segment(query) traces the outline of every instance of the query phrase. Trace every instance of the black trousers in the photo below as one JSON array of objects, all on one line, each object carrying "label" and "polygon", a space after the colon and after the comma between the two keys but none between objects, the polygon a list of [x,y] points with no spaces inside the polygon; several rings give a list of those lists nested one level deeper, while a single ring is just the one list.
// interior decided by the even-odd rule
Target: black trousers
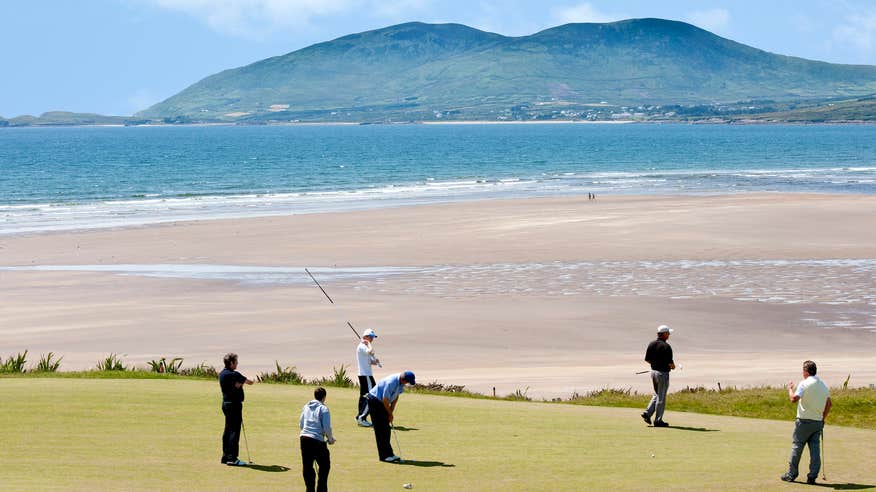
[{"label": "black trousers", "polygon": [[356,418],[363,420],[367,418],[369,414],[369,408],[367,400],[367,394],[376,384],[375,380],[373,376],[366,376],[358,375],[360,397],[358,407],[358,413]]},{"label": "black trousers", "polygon": [[[300,445],[302,460],[302,473],[307,492],[327,492],[327,482],[331,466],[330,459],[330,453],[328,449],[327,444],[323,441],[304,436],[300,436]],[[318,475],[319,481],[316,486],[316,474],[313,468],[313,461],[316,461],[318,468]]]},{"label": "black trousers", "polygon": [[225,425],[222,438],[223,458],[226,462],[229,461],[233,462],[238,459],[240,433],[242,418],[242,402],[222,402],[222,410],[225,416]]},{"label": "black trousers", "polygon": [[390,456],[394,456],[394,452],[391,445],[391,428],[387,412],[382,402],[375,397],[369,394],[367,398],[375,436],[379,458],[382,461]]}]

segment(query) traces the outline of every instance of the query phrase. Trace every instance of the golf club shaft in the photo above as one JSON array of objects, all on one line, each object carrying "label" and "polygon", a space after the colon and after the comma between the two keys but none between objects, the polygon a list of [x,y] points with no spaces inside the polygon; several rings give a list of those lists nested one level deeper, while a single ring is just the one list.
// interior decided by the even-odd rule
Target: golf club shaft
[{"label": "golf club shaft", "polygon": [[[319,288],[324,295],[332,305],[336,305],[332,299],[321,285],[309,271],[306,267],[305,271],[315,283]],[[353,326],[349,320],[346,320],[346,323],[357,337],[357,339],[361,339],[361,337],[357,331]]]},{"label": "golf club shaft", "polygon": [[243,420],[241,420],[241,426],[247,451],[248,463],[252,463],[252,460],[249,447],[248,445],[248,441]]},{"label": "golf club shaft", "polygon": [[821,437],[821,459],[822,479],[826,481],[827,480],[826,475],[826,457],[824,439],[824,428],[822,428]]},{"label": "golf club shaft", "polygon": [[396,454],[397,456],[401,457],[403,456],[401,450],[399,441],[397,435],[397,433],[394,427],[394,424],[391,423],[391,429],[392,433],[395,438],[396,442],[397,453]]},{"label": "golf club shaft", "polygon": [[641,371],[634,373],[638,375],[640,374],[644,374],[649,372],[651,371],[647,370],[645,371]]}]

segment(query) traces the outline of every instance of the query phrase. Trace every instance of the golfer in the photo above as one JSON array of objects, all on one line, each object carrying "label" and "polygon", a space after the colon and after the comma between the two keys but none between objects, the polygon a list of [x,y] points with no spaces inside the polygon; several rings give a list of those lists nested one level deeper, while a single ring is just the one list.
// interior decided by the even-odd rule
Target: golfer
[{"label": "golfer", "polygon": [[409,370],[388,376],[379,381],[369,392],[367,396],[378,451],[379,459],[385,462],[400,462],[401,458],[395,455],[391,445],[391,425],[393,421],[394,411],[400,394],[404,392],[405,384],[415,385],[415,374]]},{"label": "golfer", "polygon": [[240,431],[242,422],[242,406],[244,399],[243,384],[253,385],[253,381],[236,371],[238,364],[238,355],[234,353],[227,353],[223,358],[224,368],[219,375],[219,381],[223,397],[222,410],[225,417],[225,425],[222,438],[223,454],[220,462],[232,466],[247,466],[246,462],[238,459]]},{"label": "golfer", "polygon": [[372,366],[379,364],[379,360],[375,356],[373,347],[373,343],[377,336],[373,329],[366,329],[363,333],[362,338],[357,348],[358,377],[360,397],[358,404],[358,412],[356,417],[356,421],[359,426],[366,427],[370,427],[372,424],[366,420],[369,414],[369,407],[367,401],[367,394],[375,385],[375,380],[372,371]]},{"label": "golfer", "polygon": [[648,406],[641,416],[648,425],[652,424],[651,417],[655,416],[653,427],[669,427],[668,423],[663,420],[667,393],[669,385],[669,372],[675,368],[672,349],[667,341],[673,330],[666,325],[660,325],[657,331],[657,338],[648,345],[645,356],[645,360],[651,367],[651,377],[654,389],[654,394]]},{"label": "golfer", "polygon": [[793,382],[788,382],[788,395],[791,402],[797,404],[797,410],[795,428],[792,437],[792,446],[788,472],[780,477],[783,481],[792,482],[798,477],[798,467],[804,446],[808,444],[810,455],[809,472],[807,476],[807,484],[814,484],[821,467],[820,442],[825,421],[832,407],[832,403],[827,385],[816,376],[817,370],[815,362],[808,360],[803,363],[803,380],[795,387]]},{"label": "golfer", "polygon": [[[319,386],[314,392],[314,399],[310,401],[303,407],[299,421],[300,435],[300,446],[302,461],[302,473],[307,492],[326,492],[328,477],[331,465],[330,460],[330,454],[327,446],[336,443],[332,433],[330,412],[325,404],[326,390]],[[313,466],[314,460],[317,464],[319,480],[317,485]]]}]

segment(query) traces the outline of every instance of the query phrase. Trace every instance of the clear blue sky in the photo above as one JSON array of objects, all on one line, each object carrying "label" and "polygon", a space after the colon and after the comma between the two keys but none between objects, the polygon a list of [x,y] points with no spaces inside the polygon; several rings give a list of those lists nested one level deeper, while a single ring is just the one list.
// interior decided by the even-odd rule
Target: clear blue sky
[{"label": "clear blue sky", "polygon": [[771,52],[839,63],[876,64],[876,0],[543,0],[17,0],[1,0],[0,5],[0,116],[8,117],[54,110],[128,115],[172,95],[208,75],[348,34],[408,21],[455,22],[506,35],[519,36],[569,22],[606,22],[628,18],[657,17],[687,21],[723,36]]}]

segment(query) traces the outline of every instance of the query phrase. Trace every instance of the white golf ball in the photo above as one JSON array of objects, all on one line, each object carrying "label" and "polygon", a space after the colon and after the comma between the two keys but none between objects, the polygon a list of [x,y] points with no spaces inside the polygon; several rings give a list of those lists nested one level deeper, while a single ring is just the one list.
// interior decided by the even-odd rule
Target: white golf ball
[{"label": "white golf ball", "polygon": [[653,452],[651,455],[652,458],[655,458],[655,454]]},{"label": "white golf ball", "polygon": [[410,483],[404,483],[403,486],[403,488],[408,489],[412,489],[412,484]]}]

